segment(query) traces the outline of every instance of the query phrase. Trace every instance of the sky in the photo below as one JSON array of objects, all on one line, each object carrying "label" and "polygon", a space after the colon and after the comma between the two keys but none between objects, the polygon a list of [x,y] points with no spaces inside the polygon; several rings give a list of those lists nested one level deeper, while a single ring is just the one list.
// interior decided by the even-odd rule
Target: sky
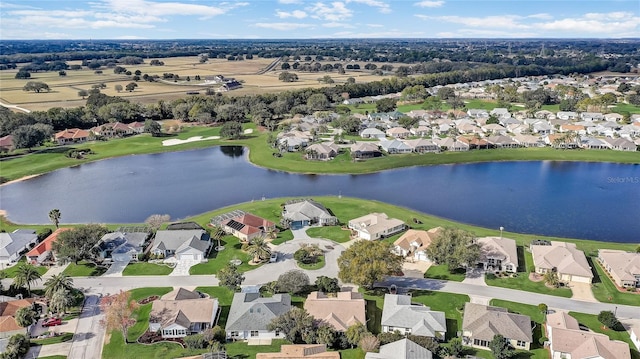
[{"label": "sky", "polygon": [[387,0],[246,0],[242,1],[186,0],[39,0],[1,0],[0,5],[0,40],[25,39],[298,39],[325,38],[616,38],[629,37],[640,38],[640,0],[634,0]]}]

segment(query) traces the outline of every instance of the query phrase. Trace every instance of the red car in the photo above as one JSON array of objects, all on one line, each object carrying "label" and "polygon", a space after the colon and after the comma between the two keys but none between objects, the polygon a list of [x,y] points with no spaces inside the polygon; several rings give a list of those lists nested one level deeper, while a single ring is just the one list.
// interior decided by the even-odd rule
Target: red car
[{"label": "red car", "polygon": [[43,327],[48,327],[60,325],[62,324],[62,320],[59,318],[50,318],[45,320],[44,320],[42,324]]}]

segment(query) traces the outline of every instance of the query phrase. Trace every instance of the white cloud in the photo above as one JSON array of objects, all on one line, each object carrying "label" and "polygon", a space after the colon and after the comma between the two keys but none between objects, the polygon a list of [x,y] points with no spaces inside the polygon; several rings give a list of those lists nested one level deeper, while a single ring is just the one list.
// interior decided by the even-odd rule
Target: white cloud
[{"label": "white cloud", "polygon": [[381,24],[380,24],[367,24],[368,27],[375,28],[381,28],[385,26]]},{"label": "white cloud", "polygon": [[345,31],[337,32],[328,36],[326,35],[320,35],[315,37],[322,38],[330,37],[341,38],[414,38],[425,37],[425,33],[421,31],[417,32],[410,32],[402,31],[395,29],[387,30],[381,32],[359,32]]},{"label": "white cloud", "polygon": [[287,12],[278,10],[276,10],[276,16],[283,19],[292,17],[290,18],[302,19],[307,17],[308,16],[306,12],[299,10],[295,10],[291,12]]},{"label": "white cloud", "polygon": [[514,15],[489,16],[483,17],[444,16],[432,16],[417,14],[416,17],[426,20],[433,20],[458,24],[460,24],[471,27],[490,28],[522,29],[527,29],[532,26],[521,23],[522,16]]},{"label": "white cloud", "polygon": [[417,2],[413,5],[415,6],[433,8],[441,7],[443,6],[445,2],[444,1],[436,0],[433,1],[429,0],[425,0],[423,1]]},{"label": "white cloud", "polygon": [[131,13],[158,16],[195,15],[202,17],[211,17],[224,14],[233,9],[238,7],[247,6],[247,2],[221,3],[219,7],[196,4],[176,2],[158,2],[142,0],[106,0],[105,3],[107,7],[113,11],[124,13]]},{"label": "white cloud", "polygon": [[312,16],[313,18],[336,22],[345,20],[352,17],[353,13],[352,10],[348,9],[343,2],[336,1],[331,3],[329,7],[323,3],[319,2],[315,4],[308,10],[314,14]]},{"label": "white cloud", "polygon": [[540,13],[538,14],[534,14],[526,16],[527,18],[531,18],[544,20],[548,20],[553,19],[553,16],[549,14],[545,13]]},{"label": "white cloud", "polygon": [[299,4],[303,1],[299,0],[278,0],[279,3],[284,4]]},{"label": "white cloud", "polygon": [[524,31],[524,32],[480,29],[457,29],[456,31],[440,32],[436,34],[436,37],[445,38],[527,38],[536,37],[537,33]]},{"label": "white cloud", "polygon": [[381,13],[390,13],[391,9],[389,4],[382,1],[376,0],[346,0],[347,3],[354,2],[354,3],[358,3],[378,8]]},{"label": "white cloud", "polygon": [[339,28],[337,27],[346,28],[354,28],[356,27],[352,25],[347,23],[333,22],[329,22],[327,23],[323,23],[322,25],[323,27],[332,28]]},{"label": "white cloud", "polygon": [[286,31],[299,29],[304,28],[311,28],[314,26],[310,24],[298,23],[280,22],[278,23],[256,23],[254,26],[261,28],[274,29],[272,30]]}]

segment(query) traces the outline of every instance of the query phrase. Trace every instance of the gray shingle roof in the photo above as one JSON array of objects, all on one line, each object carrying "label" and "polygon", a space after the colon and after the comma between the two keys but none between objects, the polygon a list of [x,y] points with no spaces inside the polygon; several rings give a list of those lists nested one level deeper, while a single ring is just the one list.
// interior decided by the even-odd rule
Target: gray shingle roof
[{"label": "gray shingle roof", "polygon": [[[177,251],[185,242],[196,243],[192,241],[195,237],[199,242],[205,232],[204,230],[159,230],[157,232],[151,248],[152,251],[157,249]],[[206,242],[205,240],[200,242]]]},{"label": "gray shingle roof", "polygon": [[366,353],[365,359],[432,359],[432,353],[414,342],[406,338],[398,341],[387,344],[380,347],[379,353]]},{"label": "gray shingle roof", "polygon": [[406,295],[400,295],[386,294],[385,296],[381,322],[383,326],[389,326],[405,328],[411,328],[411,334],[415,335],[435,337],[437,332],[446,332],[446,321],[444,312],[431,311],[429,307],[411,304],[411,297]]},{"label": "gray shingle roof", "polygon": [[29,243],[33,242],[37,239],[37,235],[35,230],[27,229],[18,229],[13,232],[9,233],[4,232],[0,233],[0,257],[9,257],[16,253],[17,253],[26,248]]},{"label": "gray shingle roof", "polygon": [[232,302],[229,315],[226,326],[226,331],[238,331],[267,330],[267,326],[273,318],[285,313],[291,309],[291,297],[287,294],[276,294],[269,298],[260,297],[259,293],[235,293]]}]

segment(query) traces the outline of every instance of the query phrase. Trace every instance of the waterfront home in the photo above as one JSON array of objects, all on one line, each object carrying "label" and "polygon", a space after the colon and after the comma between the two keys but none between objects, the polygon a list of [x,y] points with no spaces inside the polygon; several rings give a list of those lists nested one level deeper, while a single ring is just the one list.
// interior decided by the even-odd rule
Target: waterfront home
[{"label": "waterfront home", "polygon": [[33,248],[25,254],[28,262],[32,264],[47,265],[52,265],[56,263],[56,259],[53,250],[53,243],[57,241],[59,234],[63,232],[72,229],[70,228],[59,228],[51,234],[40,243]]},{"label": "waterfront home", "polygon": [[94,247],[95,252],[97,252],[99,258],[103,260],[110,259],[119,262],[127,262],[133,260],[138,260],[138,256],[142,254],[144,250],[144,244],[149,236],[149,232],[123,232],[117,231],[115,232],[105,234]]},{"label": "waterfront home", "polygon": [[475,240],[480,246],[480,256],[477,264],[482,265],[483,269],[489,272],[504,272],[515,273],[518,268],[518,260],[516,243],[513,239],[501,237],[482,237]]},{"label": "waterfront home", "polygon": [[427,140],[428,139],[420,138],[422,139],[405,140],[404,143],[411,148],[413,152],[420,153],[425,153],[429,152],[436,153],[440,151],[440,147],[431,141]]},{"label": "waterfront home", "polygon": [[404,335],[413,335],[429,337],[441,340],[445,338],[446,328],[445,312],[433,311],[428,307],[421,304],[416,304],[411,302],[411,296],[407,295],[385,294],[381,322],[382,328],[382,332],[392,333],[397,330]]},{"label": "waterfront home", "polygon": [[550,271],[556,272],[560,281],[566,283],[572,282],[587,283],[591,283],[593,278],[591,269],[583,252],[577,249],[574,243],[553,241],[549,242],[540,242],[531,243],[530,247],[532,254],[535,268],[535,272],[542,275]]},{"label": "waterfront home", "polygon": [[54,136],[54,141],[58,143],[58,145],[74,144],[86,142],[90,136],[90,132],[88,131],[76,128],[71,128],[73,129],[68,129],[58,132]]},{"label": "waterfront home", "polygon": [[256,353],[256,359],[340,359],[340,352],[336,351],[327,351],[326,344],[289,344],[287,345],[281,345],[281,349],[280,352],[266,353]]},{"label": "waterfront home", "polygon": [[386,152],[390,154],[398,154],[411,153],[413,150],[413,148],[402,141],[396,139],[391,140],[384,140],[380,141],[380,147]]},{"label": "waterfront home", "polygon": [[365,306],[365,301],[362,294],[358,292],[348,291],[344,291],[329,295],[318,291],[314,291],[309,294],[304,304],[304,309],[317,320],[332,327],[337,331],[344,332],[351,326],[358,323],[366,325]]},{"label": "waterfront home", "polygon": [[513,139],[522,147],[544,147],[544,141],[538,136],[530,135],[518,134],[513,136]]},{"label": "waterfront home", "polygon": [[178,288],[164,295],[160,298],[152,302],[152,308],[149,317],[149,331],[154,332],[159,332],[163,338],[182,338],[188,335],[200,333],[205,330],[214,326],[215,324],[219,306],[218,299],[206,297],[195,291],[191,291],[184,288]]},{"label": "waterfront home", "polygon": [[426,253],[426,250],[442,231],[442,227],[436,227],[427,231],[421,230],[409,229],[398,238],[394,243],[393,251],[398,255],[406,257],[413,253],[413,259],[420,261],[428,261],[429,259]]},{"label": "waterfront home", "polygon": [[598,252],[598,259],[602,265],[602,266],[609,274],[618,287],[629,288],[640,288],[640,253],[634,253],[617,250],[601,249]]},{"label": "waterfront home", "polygon": [[446,151],[457,152],[468,151],[470,146],[466,143],[447,137],[445,138],[436,138],[433,140],[441,149]]},{"label": "waterfront home", "polygon": [[250,242],[257,237],[263,237],[272,232],[276,229],[275,223],[258,216],[248,213],[243,213],[237,216],[223,220],[220,224],[221,228],[228,234],[232,235],[244,242]]},{"label": "waterfront home", "polygon": [[318,202],[310,199],[303,199],[299,200],[293,200],[286,203],[283,209],[282,216],[283,220],[291,229],[296,229],[312,225],[319,225],[323,226],[328,225],[334,225],[338,223],[337,219],[328,209]]},{"label": "waterfront home", "polygon": [[637,151],[637,147],[635,143],[627,139],[623,138],[607,138],[603,140],[606,141],[610,144],[612,149],[614,150],[621,151],[628,151],[632,152]]},{"label": "waterfront home", "polygon": [[357,239],[374,240],[388,237],[400,232],[406,228],[406,224],[402,221],[394,218],[390,218],[384,213],[371,213],[364,216],[353,219],[348,222],[348,228],[354,232]]},{"label": "waterfront home", "polygon": [[332,142],[326,143],[319,143],[311,145],[305,149],[305,158],[308,160],[328,160],[332,159],[337,156],[340,150],[339,146]]},{"label": "waterfront home", "polygon": [[531,318],[527,316],[513,313],[509,313],[507,309],[479,304],[467,302],[464,309],[462,328],[462,336],[463,344],[472,347],[485,350],[490,350],[489,343],[493,340],[494,336],[499,334],[503,336],[508,343],[515,349],[528,350],[533,340]]},{"label": "waterfront home", "polygon": [[612,340],[606,335],[580,329],[578,321],[567,313],[562,311],[546,315],[546,331],[552,359],[569,358],[587,358],[610,359],[627,359],[631,358],[629,345],[624,342],[616,340]]},{"label": "waterfront home", "polygon": [[495,148],[517,148],[519,147],[519,143],[511,137],[503,135],[497,135],[495,136],[491,136],[486,138],[486,141],[490,144]]},{"label": "waterfront home", "polygon": [[291,309],[291,297],[287,294],[276,294],[269,298],[260,297],[260,293],[235,293],[232,302],[226,325],[226,334],[228,339],[236,340],[255,339],[265,339],[284,338],[285,334],[278,331],[271,331],[267,329],[268,324],[275,318],[287,312]]},{"label": "waterfront home", "polygon": [[0,232],[0,269],[4,269],[8,266],[15,264],[20,258],[21,254],[28,250],[32,246],[36,244],[38,238],[35,230],[29,229],[17,229],[12,232]]},{"label": "waterfront home", "polygon": [[210,237],[204,229],[195,229],[193,230],[158,230],[151,246],[150,252],[157,255],[164,257],[174,256],[178,261],[191,261],[200,262],[206,260],[211,244]]},{"label": "waterfront home", "polygon": [[432,359],[432,352],[410,340],[405,338],[397,341],[380,346],[379,353],[367,352],[364,359]]},{"label": "waterfront home", "polygon": [[129,125],[119,122],[114,122],[112,123],[108,123],[98,126],[91,128],[90,131],[94,136],[107,138],[122,137],[129,135],[137,134],[136,130]]},{"label": "waterfront home", "polygon": [[382,153],[376,144],[369,142],[357,142],[351,145],[350,150],[352,157],[359,159],[362,159],[378,157],[382,155]]}]

